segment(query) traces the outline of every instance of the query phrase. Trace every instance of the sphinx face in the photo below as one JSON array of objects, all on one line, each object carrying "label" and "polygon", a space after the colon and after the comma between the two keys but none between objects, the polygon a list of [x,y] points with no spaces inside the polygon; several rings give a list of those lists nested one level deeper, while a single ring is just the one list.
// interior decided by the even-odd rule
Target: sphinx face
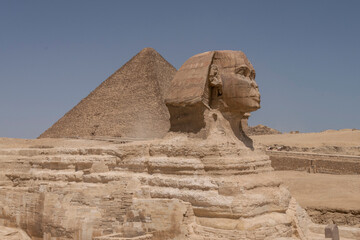
[{"label": "sphinx face", "polygon": [[215,54],[213,64],[217,65],[222,84],[222,92],[220,97],[225,104],[225,110],[231,112],[242,112],[242,113],[255,111],[260,108],[260,95],[257,83],[255,81],[255,70],[244,54],[239,51],[220,51]]},{"label": "sphinx face", "polygon": [[[243,141],[247,141],[243,134],[240,124],[243,114],[254,111],[260,108],[260,96],[258,87],[255,81],[255,70],[243,52],[239,51],[223,50],[225,51],[212,51],[198,54],[188,59],[175,74],[165,98],[166,104],[169,110],[171,127],[170,131],[190,132],[199,133],[208,126],[219,126],[223,124],[222,121],[212,122],[211,117],[205,115],[207,110],[222,113],[222,117],[229,122],[235,136]],[[223,132],[227,125],[218,128],[215,132]],[[206,134],[210,134],[207,128]]]}]

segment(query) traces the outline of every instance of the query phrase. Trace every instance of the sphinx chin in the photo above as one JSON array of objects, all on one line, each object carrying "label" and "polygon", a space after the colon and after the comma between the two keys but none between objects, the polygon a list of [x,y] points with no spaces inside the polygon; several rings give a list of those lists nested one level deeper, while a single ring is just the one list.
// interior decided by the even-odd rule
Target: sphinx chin
[{"label": "sphinx chin", "polygon": [[259,97],[249,97],[246,102],[246,106],[245,106],[242,108],[248,110],[245,112],[252,112],[257,110],[260,109],[261,105],[260,106],[260,101]]},{"label": "sphinx chin", "polygon": [[261,106],[259,102],[254,102],[256,103],[251,104],[251,106],[249,106],[249,111],[246,112],[252,112],[257,110],[261,108]]}]

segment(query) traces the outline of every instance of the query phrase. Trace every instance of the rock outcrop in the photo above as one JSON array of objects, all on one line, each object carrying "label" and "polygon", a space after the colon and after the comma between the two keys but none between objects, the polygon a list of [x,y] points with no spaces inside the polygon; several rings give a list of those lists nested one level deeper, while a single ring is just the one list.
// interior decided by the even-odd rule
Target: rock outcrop
[{"label": "rock outcrop", "polygon": [[169,121],[169,112],[165,105],[163,98],[164,93],[177,70],[152,48],[145,48],[113,74],[78,104],[41,135],[40,138],[82,137],[105,136],[119,137],[146,138],[163,137],[168,131],[170,126]]},{"label": "rock outcrop", "polygon": [[281,134],[281,132],[275,129],[268,127],[264,125],[258,124],[260,125],[257,125],[252,127],[248,127],[247,129],[247,133],[249,136],[260,135],[268,135],[277,134]]}]

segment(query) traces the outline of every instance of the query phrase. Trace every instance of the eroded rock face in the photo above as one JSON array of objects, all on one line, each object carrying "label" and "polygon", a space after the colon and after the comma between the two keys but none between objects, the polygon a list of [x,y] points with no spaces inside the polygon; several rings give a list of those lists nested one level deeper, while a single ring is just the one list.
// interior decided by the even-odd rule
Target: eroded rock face
[{"label": "eroded rock face", "polygon": [[12,228],[0,226],[0,239],[9,240],[31,240],[31,239],[23,230],[16,228]]}]

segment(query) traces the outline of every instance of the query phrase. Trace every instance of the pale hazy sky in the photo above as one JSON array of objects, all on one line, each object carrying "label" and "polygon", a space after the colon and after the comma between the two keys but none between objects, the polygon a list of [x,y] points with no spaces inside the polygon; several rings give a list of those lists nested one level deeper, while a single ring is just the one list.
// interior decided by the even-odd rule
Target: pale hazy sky
[{"label": "pale hazy sky", "polygon": [[337,1],[322,0],[312,1],[183,1],[69,1],[23,1],[1,0],[0,8],[0,137],[36,138],[103,81],[144,47],[152,47],[178,69],[190,56],[209,50],[241,50],[246,53],[256,70],[258,83],[262,97],[262,108],[251,115],[250,125],[262,124],[284,131],[298,130],[303,132],[320,131],[327,129],[360,128],[360,1],[353,0]]}]

